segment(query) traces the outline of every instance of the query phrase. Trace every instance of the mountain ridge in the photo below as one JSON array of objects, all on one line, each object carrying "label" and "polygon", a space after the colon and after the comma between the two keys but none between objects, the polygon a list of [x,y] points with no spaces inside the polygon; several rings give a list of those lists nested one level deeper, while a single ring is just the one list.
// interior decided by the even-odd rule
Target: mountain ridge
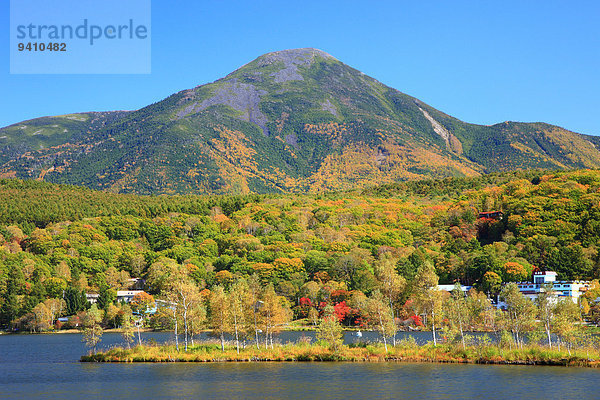
[{"label": "mountain ridge", "polygon": [[504,122],[487,126],[467,123],[442,112],[415,98],[383,84],[318,49],[302,48],[266,53],[214,82],[183,90],[138,110],[97,113],[82,113],[28,120],[0,129],[0,177],[14,177],[82,185],[97,189],[146,194],[201,193],[295,192],[351,189],[404,180],[453,176],[471,176],[489,172],[531,168],[559,169],[600,167],[599,139],[543,123]]}]

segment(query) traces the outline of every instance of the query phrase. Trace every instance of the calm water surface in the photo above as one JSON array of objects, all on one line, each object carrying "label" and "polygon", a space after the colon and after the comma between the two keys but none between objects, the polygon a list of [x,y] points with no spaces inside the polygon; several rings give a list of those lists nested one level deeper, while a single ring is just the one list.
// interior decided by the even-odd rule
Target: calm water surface
[{"label": "calm water surface", "polygon": [[[102,399],[106,398],[139,399],[193,398],[204,399],[313,399],[427,398],[434,399],[476,399],[480,398],[513,399],[541,398],[546,399],[572,398],[585,399],[600,399],[600,371],[582,368],[548,367],[458,365],[394,363],[262,363],[178,364],[84,364],[76,361],[86,351],[78,334],[55,335],[0,335],[0,398],[20,399],[35,398],[45,399],[66,398]],[[171,341],[173,336],[167,333],[148,333],[143,335],[144,340]],[[119,334],[105,334],[102,341],[104,347],[121,343]],[[288,333],[280,339],[284,341],[296,340],[302,334]],[[427,335],[416,333],[417,342],[428,340]],[[356,340],[348,335],[347,340]]]}]

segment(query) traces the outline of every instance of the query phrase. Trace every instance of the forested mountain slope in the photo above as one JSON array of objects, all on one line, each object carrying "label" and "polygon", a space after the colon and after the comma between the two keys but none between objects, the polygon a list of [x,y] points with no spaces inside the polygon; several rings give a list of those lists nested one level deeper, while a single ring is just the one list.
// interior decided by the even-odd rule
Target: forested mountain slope
[{"label": "forested mountain slope", "polygon": [[80,185],[108,191],[144,194],[238,194],[345,190],[415,179],[474,176],[484,173],[534,168],[563,169],[600,167],[599,142],[597,138],[578,134],[549,124],[507,122],[490,126],[469,124],[445,114],[344,64],[325,52],[308,48],[267,53],[215,82],[179,92],[161,101],[132,112],[85,113],[35,119],[0,129],[0,177],[14,177]]}]

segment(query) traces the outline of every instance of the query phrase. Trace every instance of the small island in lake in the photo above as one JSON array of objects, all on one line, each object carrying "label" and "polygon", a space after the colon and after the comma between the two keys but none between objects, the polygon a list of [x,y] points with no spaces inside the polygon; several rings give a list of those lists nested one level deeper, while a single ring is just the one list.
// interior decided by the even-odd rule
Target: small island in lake
[{"label": "small island in lake", "polygon": [[599,367],[600,355],[597,350],[585,349],[578,349],[570,352],[564,349],[550,349],[536,345],[526,345],[521,348],[508,349],[498,345],[469,345],[464,347],[448,344],[435,346],[431,344],[419,346],[413,340],[403,340],[386,350],[383,344],[374,344],[342,345],[336,348],[323,343],[312,344],[304,343],[277,345],[272,348],[249,346],[238,351],[235,346],[226,346],[223,351],[217,344],[202,344],[191,346],[185,352],[182,348],[178,351],[174,345],[146,345],[129,348],[115,348],[102,352],[82,356],[81,362],[123,362],[127,363],[144,362],[276,362],[311,361],[317,362],[330,361],[361,362],[424,362],[447,363],[498,364],[573,366]]}]

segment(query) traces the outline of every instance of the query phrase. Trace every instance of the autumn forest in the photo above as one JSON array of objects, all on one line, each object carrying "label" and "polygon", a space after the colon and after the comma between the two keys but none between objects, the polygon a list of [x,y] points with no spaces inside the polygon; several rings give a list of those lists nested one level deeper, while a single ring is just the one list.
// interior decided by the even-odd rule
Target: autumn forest
[{"label": "autumn forest", "polygon": [[[600,274],[600,171],[578,170],[566,172],[534,171],[491,174],[478,177],[404,182],[357,191],[301,195],[292,194],[221,196],[143,196],[114,194],[71,186],[19,180],[0,180],[0,323],[4,329],[36,332],[81,327],[94,347],[104,328],[122,328],[131,342],[135,340],[134,324],[153,329],[174,329],[183,335],[185,348],[201,330],[210,329],[223,345],[225,336],[264,347],[273,346],[273,334],[289,326],[314,326],[321,332],[340,330],[342,326],[376,330],[391,341],[397,329],[422,329],[437,330],[460,333],[471,330],[506,331],[517,345],[524,335],[538,331],[561,336],[565,343],[575,342],[575,321],[597,321],[600,315],[597,284],[582,298],[581,303],[557,307],[545,330],[535,305],[522,303],[515,286],[503,283],[529,280],[533,268],[556,271],[562,280],[596,280]],[[433,290],[438,283],[473,285],[467,296]],[[116,302],[116,292],[135,286],[145,292],[128,304]],[[498,314],[489,301],[499,295],[519,311]],[[500,218],[480,218],[480,212],[503,211]],[[98,293],[98,302],[90,307],[85,294]],[[69,316],[67,323],[57,320]]]}]

